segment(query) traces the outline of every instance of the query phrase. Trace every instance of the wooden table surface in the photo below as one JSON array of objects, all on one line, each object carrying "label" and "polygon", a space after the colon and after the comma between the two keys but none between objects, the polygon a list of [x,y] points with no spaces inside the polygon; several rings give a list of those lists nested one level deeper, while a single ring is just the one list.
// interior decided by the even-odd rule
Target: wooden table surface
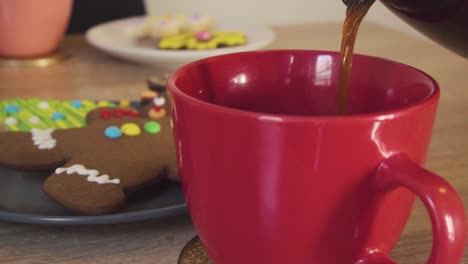
[{"label": "wooden table surface", "polygon": [[[130,224],[97,226],[63,227],[39,226],[4,222],[0,222],[0,263],[95,263],[144,263],[175,264],[179,253],[185,243],[196,234],[188,216],[183,216],[169,219]],[[358,37],[357,52],[384,57],[410,64],[429,73],[442,85],[442,96],[429,155],[426,167],[444,176],[458,191],[466,204],[468,204],[468,91],[468,60],[456,56],[433,43],[422,38],[406,35],[375,25],[365,24]],[[72,54],[72,58],[60,64],[42,69],[0,69],[0,98],[23,97],[37,97],[62,99],[69,98],[113,99],[118,98],[138,99],[148,76],[162,74],[156,70],[113,59],[89,46],[81,36],[66,37],[63,47],[66,51]],[[338,24],[307,25],[276,27],[277,39],[269,48],[315,49],[338,50],[342,26]],[[424,263],[431,247],[432,239],[431,227],[427,214],[422,205],[418,202],[400,242],[393,252],[393,257],[401,263]],[[468,257],[464,257],[462,263],[468,264]]]}]

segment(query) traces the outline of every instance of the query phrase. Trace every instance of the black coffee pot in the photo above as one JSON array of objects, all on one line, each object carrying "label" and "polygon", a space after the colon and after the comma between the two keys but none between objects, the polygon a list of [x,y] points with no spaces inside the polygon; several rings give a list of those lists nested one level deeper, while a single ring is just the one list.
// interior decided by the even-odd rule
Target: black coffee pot
[{"label": "black coffee pot", "polygon": [[[394,13],[413,27],[430,38],[460,55],[468,59],[468,0],[381,0],[382,3]],[[346,5],[350,0],[343,0]],[[358,1],[366,1],[364,0],[355,0]]]}]

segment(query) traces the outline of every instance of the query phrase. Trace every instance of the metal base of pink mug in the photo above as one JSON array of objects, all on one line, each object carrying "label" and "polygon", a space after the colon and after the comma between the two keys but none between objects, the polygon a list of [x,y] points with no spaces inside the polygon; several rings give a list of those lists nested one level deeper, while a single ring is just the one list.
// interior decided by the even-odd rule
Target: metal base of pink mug
[{"label": "metal base of pink mug", "polygon": [[69,53],[60,50],[52,54],[41,57],[20,59],[4,58],[0,57],[0,68],[20,68],[41,67],[45,67],[57,64],[71,57]]},{"label": "metal base of pink mug", "polygon": [[187,243],[180,254],[178,261],[178,264],[213,264],[212,260],[209,257],[206,252],[206,250],[203,244],[197,236]]}]

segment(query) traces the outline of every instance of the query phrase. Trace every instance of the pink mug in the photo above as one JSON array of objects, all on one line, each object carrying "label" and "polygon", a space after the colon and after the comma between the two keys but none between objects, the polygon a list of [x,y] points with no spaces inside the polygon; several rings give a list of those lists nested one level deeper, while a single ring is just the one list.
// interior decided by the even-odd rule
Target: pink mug
[{"label": "pink mug", "polygon": [[459,262],[464,252],[466,239],[466,221],[464,205],[454,189],[441,177],[423,168],[428,149],[439,96],[439,86],[430,76],[412,67],[383,59],[359,55],[355,55],[350,81],[350,116],[335,116],[337,87],[340,61],[338,53],[321,51],[291,51],[286,50],[237,53],[209,58],[186,65],[172,73],[168,81],[174,128],[174,136],[182,184],[194,225],[215,264],[388,264],[395,263],[389,256],[401,235],[412,209],[415,196],[423,200],[433,224],[434,241],[429,264],[454,264]]},{"label": "pink mug", "polygon": [[54,52],[58,47],[63,37],[70,17],[73,0],[0,0],[0,57],[5,58],[12,58],[16,59],[40,57]]}]

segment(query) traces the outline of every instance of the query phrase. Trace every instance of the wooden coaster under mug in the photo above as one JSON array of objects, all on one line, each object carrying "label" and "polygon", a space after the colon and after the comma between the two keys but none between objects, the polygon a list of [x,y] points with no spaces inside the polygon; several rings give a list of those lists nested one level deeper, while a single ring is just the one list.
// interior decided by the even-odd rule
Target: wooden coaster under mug
[{"label": "wooden coaster under mug", "polygon": [[42,57],[23,59],[0,58],[0,68],[20,68],[41,67],[45,67],[53,65],[61,62],[71,57],[72,56],[68,53],[60,50],[55,53]]},{"label": "wooden coaster under mug", "polygon": [[198,236],[189,241],[183,249],[180,255],[178,260],[178,264],[214,264],[207,254],[206,250],[203,244],[199,238]]}]

